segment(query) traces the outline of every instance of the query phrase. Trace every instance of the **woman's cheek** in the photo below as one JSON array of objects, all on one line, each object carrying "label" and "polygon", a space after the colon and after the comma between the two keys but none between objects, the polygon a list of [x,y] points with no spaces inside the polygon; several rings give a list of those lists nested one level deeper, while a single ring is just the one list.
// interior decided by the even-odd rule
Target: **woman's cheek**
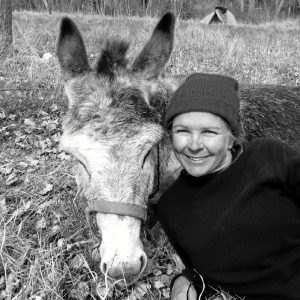
[{"label": "woman's cheek", "polygon": [[181,152],[186,147],[187,143],[188,143],[186,138],[178,136],[174,136],[173,139],[173,147],[176,152]]}]

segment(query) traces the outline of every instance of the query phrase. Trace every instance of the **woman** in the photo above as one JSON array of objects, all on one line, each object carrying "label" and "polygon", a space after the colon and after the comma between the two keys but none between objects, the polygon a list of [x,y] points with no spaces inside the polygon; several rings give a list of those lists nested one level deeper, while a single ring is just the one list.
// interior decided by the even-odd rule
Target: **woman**
[{"label": "woman", "polygon": [[247,300],[267,300],[300,299],[300,154],[281,142],[264,138],[257,139],[245,145],[242,144],[243,131],[240,123],[238,89],[237,81],[229,77],[212,74],[192,74],[176,91],[167,108],[166,120],[171,136],[175,154],[183,169],[178,179],[162,196],[156,208],[158,218],[171,242],[186,266],[185,271],[174,278],[171,287],[171,300],[195,300],[205,291],[207,298],[212,291],[221,290]]}]

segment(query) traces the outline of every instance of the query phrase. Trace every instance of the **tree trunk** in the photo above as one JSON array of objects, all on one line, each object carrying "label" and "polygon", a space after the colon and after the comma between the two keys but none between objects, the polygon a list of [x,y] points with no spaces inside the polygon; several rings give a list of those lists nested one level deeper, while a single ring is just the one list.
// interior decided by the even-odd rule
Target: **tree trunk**
[{"label": "tree trunk", "polygon": [[285,1],[286,0],[276,0],[275,16],[276,20],[277,19],[279,15]]},{"label": "tree trunk", "polygon": [[263,0],[263,10],[266,16],[267,16],[267,20],[270,20],[270,8],[268,7],[267,0]]},{"label": "tree trunk", "polygon": [[50,6],[47,0],[43,0],[44,5],[49,14],[52,14],[52,11]]},{"label": "tree trunk", "polygon": [[33,0],[31,0],[29,1],[30,5],[30,9],[32,10],[35,10],[37,8],[36,5]]},{"label": "tree trunk", "polygon": [[5,59],[9,52],[11,48],[12,42],[12,11],[11,0],[0,0],[0,60]]},{"label": "tree trunk", "polygon": [[240,0],[240,5],[241,13],[244,13],[245,11],[245,5],[243,4],[245,4],[244,1],[245,0]]},{"label": "tree trunk", "polygon": [[249,0],[248,7],[248,12],[250,13],[254,10],[255,6],[255,0]]}]

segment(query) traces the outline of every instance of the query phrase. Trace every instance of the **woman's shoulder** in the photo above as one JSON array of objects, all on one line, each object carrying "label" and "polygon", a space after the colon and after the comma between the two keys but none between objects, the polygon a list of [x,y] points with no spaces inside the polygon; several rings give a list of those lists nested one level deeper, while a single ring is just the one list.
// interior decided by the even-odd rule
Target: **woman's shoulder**
[{"label": "woman's shoulder", "polygon": [[182,170],[179,175],[177,179],[162,193],[159,199],[157,204],[161,204],[163,203],[165,204],[171,202],[173,203],[178,196],[180,194],[185,191],[185,187],[183,186],[183,182],[184,172],[187,172],[183,170]]},{"label": "woman's shoulder", "polygon": [[267,151],[267,153],[278,152],[283,152],[289,149],[296,152],[296,151],[291,148],[288,144],[280,140],[274,139],[273,138],[261,137],[262,138],[257,138],[247,143],[246,142],[245,148],[247,151],[254,152],[260,152],[260,154],[262,150]]},{"label": "woman's shoulder", "polygon": [[276,148],[278,146],[284,146],[285,144],[285,143],[279,140],[273,139],[274,138],[262,137],[258,137],[260,138],[256,138],[248,142],[248,146],[256,146],[273,147],[275,144]]},{"label": "woman's shoulder", "polygon": [[300,158],[300,152],[299,152],[291,147],[286,143],[282,141],[270,138],[257,138],[245,144],[244,153],[244,159],[256,160],[258,162],[265,163],[269,162],[273,164],[278,164],[286,163],[290,160],[294,160],[296,158],[298,161]]}]

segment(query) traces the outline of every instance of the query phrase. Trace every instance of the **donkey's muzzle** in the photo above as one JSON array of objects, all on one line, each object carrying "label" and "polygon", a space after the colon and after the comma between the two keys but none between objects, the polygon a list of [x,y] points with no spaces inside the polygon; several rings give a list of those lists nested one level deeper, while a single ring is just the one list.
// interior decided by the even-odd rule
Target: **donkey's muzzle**
[{"label": "donkey's muzzle", "polygon": [[134,262],[123,262],[123,263],[115,261],[114,262],[110,268],[105,262],[101,261],[100,266],[101,271],[103,274],[107,274],[107,276],[117,284],[121,286],[129,286],[135,283],[141,276],[144,271],[147,264],[147,257],[143,250],[141,257],[136,261]]}]

